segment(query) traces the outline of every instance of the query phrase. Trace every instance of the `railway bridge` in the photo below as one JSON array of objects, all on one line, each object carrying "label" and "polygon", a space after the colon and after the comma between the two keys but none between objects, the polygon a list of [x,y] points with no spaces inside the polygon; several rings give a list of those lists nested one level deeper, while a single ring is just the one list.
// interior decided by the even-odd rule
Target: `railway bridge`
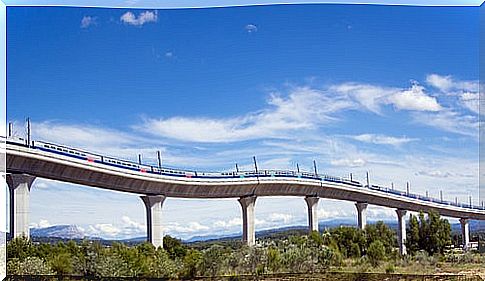
[{"label": "railway bridge", "polygon": [[485,220],[485,206],[474,206],[470,204],[461,204],[399,191],[389,188],[367,185],[348,179],[319,175],[316,170],[312,173],[292,171],[263,170],[226,172],[220,173],[207,173],[179,170],[156,166],[145,165],[103,156],[64,146],[34,141],[16,141],[6,138],[6,178],[10,191],[10,232],[14,237],[22,235],[29,236],[29,204],[30,190],[36,177],[112,190],[139,194],[146,208],[147,226],[147,240],[156,246],[163,246],[162,206],[166,197],[187,198],[238,198],[242,212],[242,239],[249,245],[255,244],[255,204],[258,197],[267,196],[298,196],[304,198],[308,208],[308,231],[318,230],[317,204],[320,198],[336,199],[355,202],[358,216],[358,227],[364,229],[366,225],[366,209],[369,204],[395,209],[398,223],[398,242],[401,255],[406,253],[406,225],[405,218],[408,211],[434,211],[443,216],[459,218],[461,223],[464,249],[469,246],[469,220]]}]

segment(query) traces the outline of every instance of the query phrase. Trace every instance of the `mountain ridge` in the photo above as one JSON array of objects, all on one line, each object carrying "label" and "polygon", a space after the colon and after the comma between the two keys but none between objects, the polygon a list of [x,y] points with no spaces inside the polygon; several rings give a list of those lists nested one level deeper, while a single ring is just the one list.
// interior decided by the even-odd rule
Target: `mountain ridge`
[{"label": "mountain ridge", "polygon": [[[122,239],[108,239],[87,235],[78,225],[57,225],[41,228],[31,228],[31,235],[34,240],[56,239],[67,240],[81,240],[86,239],[90,240],[113,241],[128,243],[139,243],[146,240],[146,236],[141,236]],[[240,232],[233,232],[235,233],[219,234],[197,235],[181,240],[185,243],[205,242],[223,240],[230,240],[239,238],[241,234]],[[305,233],[307,229],[305,225],[296,225],[292,226],[286,226],[256,231],[256,236],[259,238],[273,235],[284,232],[293,231],[300,233]],[[321,232],[328,228],[332,228],[342,226],[355,226],[355,221],[348,219],[334,219],[336,220],[321,221],[319,224],[319,231]],[[485,222],[475,221],[470,221],[470,231],[473,232],[485,230]],[[451,223],[452,232],[461,232],[461,227],[459,223]],[[391,221],[384,221],[391,229],[397,229],[397,222]],[[378,221],[369,221],[370,225]]]}]

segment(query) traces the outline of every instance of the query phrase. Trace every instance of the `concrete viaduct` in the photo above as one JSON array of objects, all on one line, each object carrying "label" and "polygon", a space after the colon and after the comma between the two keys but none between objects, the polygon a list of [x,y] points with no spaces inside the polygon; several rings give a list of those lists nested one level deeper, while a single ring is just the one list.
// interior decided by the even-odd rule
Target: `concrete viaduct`
[{"label": "concrete viaduct", "polygon": [[147,222],[147,240],[156,246],[162,246],[163,241],[162,224],[162,207],[166,197],[189,198],[237,198],[242,208],[243,229],[243,241],[250,245],[255,244],[255,202],[259,196],[302,196],[308,207],[308,229],[318,231],[317,205],[320,198],[354,201],[357,211],[359,228],[364,229],[366,225],[366,209],[369,204],[387,207],[395,209],[398,222],[398,242],[401,254],[405,254],[406,225],[405,218],[408,211],[435,211],[443,216],[459,218],[462,228],[464,249],[469,246],[469,220],[485,220],[485,208],[481,207],[466,206],[441,202],[437,199],[415,196],[402,192],[390,192],[390,190],[360,185],[351,185],[344,182],[325,178],[289,177],[267,171],[259,171],[248,177],[209,177],[175,176],[162,173],[148,173],[143,170],[126,169],[93,161],[89,159],[39,149],[34,145],[22,145],[6,141],[6,178],[10,191],[10,231],[14,237],[24,235],[29,237],[29,195],[32,184],[37,177],[101,188],[111,190],[140,194],[146,208]]}]

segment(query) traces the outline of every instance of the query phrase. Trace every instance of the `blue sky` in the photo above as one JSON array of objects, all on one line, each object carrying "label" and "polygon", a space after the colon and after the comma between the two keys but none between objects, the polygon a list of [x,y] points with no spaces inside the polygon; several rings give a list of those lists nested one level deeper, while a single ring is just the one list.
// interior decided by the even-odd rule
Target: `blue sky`
[{"label": "blue sky", "polygon": [[[23,135],[23,118],[32,117],[34,137],[130,159],[142,153],[146,163],[155,161],[155,150],[162,150],[165,164],[176,167],[215,170],[230,170],[236,161],[242,167],[251,167],[251,157],[256,154],[262,168],[294,168],[297,163],[309,170],[313,159],[317,160],[320,171],[344,177],[351,172],[361,179],[369,169],[373,183],[404,187],[408,180],[414,192],[437,195],[443,189],[446,199],[466,201],[470,195],[478,202],[478,8],[411,7],[327,4],[167,10],[80,8],[38,8],[8,7],[7,12],[7,117],[16,124],[16,134]],[[32,225],[78,224],[91,234],[112,238],[135,236],[143,233],[144,211],[141,200],[134,196],[38,179],[32,190]],[[236,200],[191,200],[169,199],[164,205],[167,233],[183,238],[208,233],[231,233],[240,231],[240,210]],[[257,229],[306,223],[305,203],[299,198],[259,198],[257,205]],[[334,217],[354,217],[353,203],[322,200],[319,206],[322,220]],[[391,209],[370,208],[370,219],[387,219],[395,217]]]}]

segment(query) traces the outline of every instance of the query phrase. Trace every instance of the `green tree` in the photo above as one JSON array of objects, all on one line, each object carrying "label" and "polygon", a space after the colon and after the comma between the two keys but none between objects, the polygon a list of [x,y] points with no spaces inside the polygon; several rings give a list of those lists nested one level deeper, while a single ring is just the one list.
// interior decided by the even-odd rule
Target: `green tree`
[{"label": "green tree", "polygon": [[120,243],[113,243],[111,249],[111,253],[115,256],[120,257],[125,262],[129,275],[134,277],[147,276],[150,274],[150,254],[154,253],[154,247],[146,243],[142,244],[137,247],[129,247],[124,244]]},{"label": "green tree", "polygon": [[343,254],[346,257],[360,257],[361,253],[365,253],[366,243],[367,245],[365,233],[361,230],[353,227],[349,227],[341,226],[330,231],[331,236],[330,240],[329,246],[334,245],[338,247],[339,252]]},{"label": "green tree", "polygon": [[118,255],[114,254],[115,255],[108,254],[104,254],[97,257],[93,267],[94,276],[101,277],[132,277],[131,272],[130,272],[127,264],[123,258]]},{"label": "green tree", "polygon": [[330,266],[332,262],[336,257],[334,250],[326,246],[321,246],[318,252],[318,264],[321,269],[325,269]]},{"label": "green tree", "polygon": [[200,264],[200,270],[203,276],[216,276],[220,274],[222,270],[225,263],[226,254],[223,246],[217,245],[212,245],[209,249],[205,250],[202,255],[202,260]]},{"label": "green tree", "polygon": [[170,258],[167,252],[163,248],[157,249],[151,264],[150,271],[150,277],[165,278],[173,278],[177,277],[177,266],[175,262]]},{"label": "green tree", "polygon": [[408,245],[412,253],[414,253],[419,250],[425,250],[429,255],[433,255],[437,253],[443,253],[447,246],[451,245],[451,227],[448,220],[440,218],[439,214],[435,212],[429,212],[426,217],[423,212],[420,212],[419,217],[419,223],[412,215],[410,222],[407,245]]},{"label": "green tree", "polygon": [[181,258],[185,256],[187,252],[187,247],[183,245],[181,241],[168,235],[164,236],[163,241],[164,248],[172,259],[179,258]]},{"label": "green tree", "polygon": [[279,271],[282,265],[281,253],[280,253],[279,249],[273,246],[270,246],[267,251],[267,266],[269,271],[273,273],[275,273]]},{"label": "green tree", "polygon": [[384,246],[386,250],[386,254],[387,253],[391,254],[394,248],[397,244],[396,232],[389,227],[382,221],[379,221],[374,224],[368,224],[365,229],[366,241],[366,248],[368,248],[372,242],[376,241],[380,241]]},{"label": "green tree", "polygon": [[183,259],[183,270],[182,274],[183,276],[188,278],[192,278],[198,275],[198,269],[202,259],[202,256],[200,252],[196,250],[192,249],[189,249]]},{"label": "green tree", "polygon": [[35,252],[35,250],[30,240],[25,237],[19,237],[12,239],[7,245],[7,259],[11,259],[16,258],[20,260],[21,261],[28,257],[34,256]]},{"label": "green tree", "polygon": [[441,219],[439,214],[435,212],[430,212],[428,215],[429,226],[430,242],[425,250],[431,255],[436,254],[434,253],[439,253],[443,254],[447,246],[451,245],[451,227],[447,219]]},{"label": "green tree", "polygon": [[381,241],[377,240],[371,243],[367,251],[367,256],[368,258],[370,263],[374,266],[378,266],[380,262],[384,259],[385,255],[385,247]]},{"label": "green tree", "polygon": [[419,223],[417,217],[411,214],[410,217],[409,222],[409,226],[407,230],[406,246],[410,254],[414,254],[419,250],[420,246],[420,232]]},{"label": "green tree", "polygon": [[317,231],[312,231],[309,236],[309,239],[310,243],[314,244],[318,246],[323,245],[324,241],[324,240],[321,234]]},{"label": "green tree", "polygon": [[73,268],[71,256],[69,253],[65,252],[62,253],[53,255],[49,258],[48,262],[51,268],[59,275],[68,275],[72,273],[73,272]]}]

